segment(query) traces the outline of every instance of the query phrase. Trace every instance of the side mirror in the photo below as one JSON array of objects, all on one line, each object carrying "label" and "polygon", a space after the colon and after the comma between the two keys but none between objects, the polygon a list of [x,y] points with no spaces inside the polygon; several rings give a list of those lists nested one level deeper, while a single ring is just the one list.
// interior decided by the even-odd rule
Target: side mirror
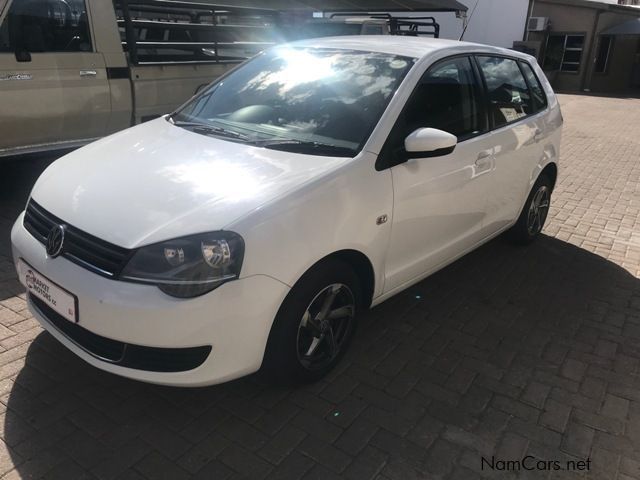
[{"label": "side mirror", "polygon": [[441,130],[430,128],[419,128],[407,136],[404,143],[408,158],[422,158],[442,156],[447,155],[453,152],[457,144],[457,138],[456,136]]}]

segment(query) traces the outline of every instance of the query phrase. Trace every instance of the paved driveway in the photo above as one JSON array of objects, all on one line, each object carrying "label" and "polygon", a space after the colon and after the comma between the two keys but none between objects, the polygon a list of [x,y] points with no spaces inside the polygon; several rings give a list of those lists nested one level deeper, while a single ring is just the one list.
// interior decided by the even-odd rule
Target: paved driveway
[{"label": "paved driveway", "polygon": [[[299,390],[266,387],[253,377],[207,389],[183,390],[139,384],[92,369],[56,343],[29,315],[9,261],[8,230],[44,160],[2,167],[0,221],[0,469],[3,478],[78,478],[179,479],[193,476],[209,479],[244,478],[471,479],[483,476],[505,478],[581,478],[589,466],[589,478],[640,479],[640,149],[640,100],[561,96],[566,121],[561,174],[546,235],[530,248],[514,248],[499,238],[369,313],[363,320],[351,351],[327,381]],[[532,454],[519,473],[501,471]],[[554,470],[570,466],[577,471]]]}]

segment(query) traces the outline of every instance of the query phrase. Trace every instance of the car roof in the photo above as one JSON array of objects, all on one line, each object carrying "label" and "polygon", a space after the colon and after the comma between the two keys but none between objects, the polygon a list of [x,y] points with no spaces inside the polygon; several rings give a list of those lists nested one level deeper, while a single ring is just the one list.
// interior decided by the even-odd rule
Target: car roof
[{"label": "car roof", "polygon": [[289,43],[290,46],[321,48],[331,48],[377,52],[416,58],[420,58],[437,51],[445,51],[449,50],[453,53],[476,52],[484,52],[508,55],[530,60],[530,56],[517,51],[481,44],[452,40],[421,37],[389,35],[355,35],[349,36],[315,38]]}]

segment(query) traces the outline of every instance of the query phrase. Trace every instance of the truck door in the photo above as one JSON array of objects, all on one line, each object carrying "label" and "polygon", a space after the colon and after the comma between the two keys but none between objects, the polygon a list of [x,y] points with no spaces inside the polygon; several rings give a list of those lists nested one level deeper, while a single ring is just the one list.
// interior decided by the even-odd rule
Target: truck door
[{"label": "truck door", "polygon": [[40,148],[46,145],[71,143],[98,137],[104,134],[111,111],[109,88],[103,56],[95,51],[91,27],[91,16],[84,0],[10,0],[2,11],[0,19],[0,130],[0,153],[21,148]]}]

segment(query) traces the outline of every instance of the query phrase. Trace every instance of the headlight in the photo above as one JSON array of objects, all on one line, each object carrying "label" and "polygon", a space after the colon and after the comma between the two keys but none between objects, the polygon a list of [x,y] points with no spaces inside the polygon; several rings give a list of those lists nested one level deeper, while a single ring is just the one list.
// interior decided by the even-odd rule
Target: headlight
[{"label": "headlight", "polygon": [[239,277],[244,251],[244,243],[242,237],[232,232],[221,231],[203,234],[199,234],[167,241],[143,247],[136,251],[121,273],[120,280],[153,284],[169,295],[182,298],[194,297],[209,292],[225,282]]}]

